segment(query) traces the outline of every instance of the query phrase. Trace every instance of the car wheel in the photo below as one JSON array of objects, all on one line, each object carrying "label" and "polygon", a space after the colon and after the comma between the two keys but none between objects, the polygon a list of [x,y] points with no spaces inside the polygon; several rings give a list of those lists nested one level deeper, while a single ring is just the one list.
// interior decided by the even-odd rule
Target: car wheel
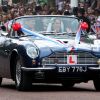
[{"label": "car wheel", "polygon": [[30,76],[25,72],[21,70],[21,67],[24,65],[20,62],[22,61],[18,59],[16,62],[15,75],[15,80],[16,88],[20,91],[29,90],[32,85],[31,78],[32,77],[28,77]]},{"label": "car wheel", "polygon": [[0,77],[0,87],[2,82],[2,77]]},{"label": "car wheel", "polygon": [[65,88],[70,88],[74,86],[74,83],[72,82],[66,82],[62,83],[62,86]]},{"label": "car wheel", "polygon": [[100,91],[100,79],[94,79],[93,81],[95,89],[98,91]]}]

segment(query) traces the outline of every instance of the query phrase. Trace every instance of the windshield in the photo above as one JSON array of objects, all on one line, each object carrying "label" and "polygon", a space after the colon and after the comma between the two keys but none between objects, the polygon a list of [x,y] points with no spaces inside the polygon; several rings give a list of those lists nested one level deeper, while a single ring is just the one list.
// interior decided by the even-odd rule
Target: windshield
[{"label": "windshield", "polygon": [[20,23],[23,27],[27,29],[35,32],[35,31],[40,33],[43,34],[47,34],[45,33],[49,34],[51,34],[54,33],[52,34],[60,33],[58,34],[63,33],[76,33],[79,25],[79,23],[78,19],[77,19],[73,17],[58,16],[36,16],[34,17],[23,17],[16,20],[16,22]]}]

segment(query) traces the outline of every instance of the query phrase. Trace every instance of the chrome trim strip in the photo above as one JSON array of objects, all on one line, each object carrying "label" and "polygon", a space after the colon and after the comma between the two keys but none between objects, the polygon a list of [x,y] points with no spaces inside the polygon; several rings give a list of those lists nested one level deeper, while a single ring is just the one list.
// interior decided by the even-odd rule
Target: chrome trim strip
[{"label": "chrome trim strip", "polygon": [[49,70],[53,70],[57,68],[55,67],[49,67],[43,68],[45,67],[34,68],[30,68],[22,67],[21,69],[24,71],[42,71]]},{"label": "chrome trim strip", "polygon": [[100,71],[100,65],[97,67],[89,67],[90,70]]},{"label": "chrome trim strip", "polygon": [[43,66],[100,66],[97,64],[69,64],[71,65],[67,64],[43,64]]}]

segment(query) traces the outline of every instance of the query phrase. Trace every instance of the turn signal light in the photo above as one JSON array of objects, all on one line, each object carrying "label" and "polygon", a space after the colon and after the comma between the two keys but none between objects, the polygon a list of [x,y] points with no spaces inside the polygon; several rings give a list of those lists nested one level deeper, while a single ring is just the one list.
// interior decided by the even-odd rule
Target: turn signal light
[{"label": "turn signal light", "polygon": [[32,63],[33,65],[37,63],[36,62],[35,60],[32,60]]}]

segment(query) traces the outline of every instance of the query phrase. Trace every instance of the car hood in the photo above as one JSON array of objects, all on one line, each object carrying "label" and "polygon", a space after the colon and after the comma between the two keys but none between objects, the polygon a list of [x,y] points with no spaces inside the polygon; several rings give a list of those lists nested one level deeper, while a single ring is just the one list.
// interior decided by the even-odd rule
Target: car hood
[{"label": "car hood", "polygon": [[[44,57],[49,55],[55,52],[71,52],[73,49],[73,52],[83,51],[84,52],[89,52],[95,56],[100,57],[100,45],[99,47],[100,43],[100,41],[98,42],[98,41],[93,42],[95,43],[94,44],[90,44],[83,42],[78,43],[80,44],[75,44],[75,40],[70,40],[69,38],[69,42],[67,39],[68,43],[63,43],[59,41],[57,41],[61,43],[59,44],[60,43],[56,44],[56,43],[50,41],[42,40],[35,40],[34,43],[36,44],[40,51],[40,57]],[[98,45],[97,43],[97,42],[99,43]]]},{"label": "car hood", "polygon": [[67,52],[65,53],[70,52],[74,47],[74,51],[86,51],[91,52],[92,50],[91,45],[90,45],[86,43],[82,42],[79,44],[75,44],[75,40],[70,40],[69,38],[69,42],[67,39],[68,43],[62,43],[61,40],[59,42],[58,39],[56,43],[55,41],[41,40],[37,39],[39,40],[35,39],[37,40],[33,40],[31,37],[30,41],[31,41],[38,47],[40,51],[40,55],[39,56],[40,58],[48,56],[55,52]]},{"label": "car hood", "polygon": [[16,41],[17,41],[19,45],[24,45],[25,46],[29,45],[37,47],[40,53],[39,52],[39,57],[42,58],[48,56],[53,53],[56,52],[63,52],[63,51],[67,52],[67,45],[63,44],[58,41],[50,39],[51,40],[38,39],[34,39],[34,37],[30,36],[32,37],[22,37],[21,36],[20,41],[14,40],[12,41],[16,43]]},{"label": "car hood", "polygon": [[[59,42],[54,40],[55,41],[41,40],[34,40],[34,44],[39,48],[40,54],[40,58],[48,56],[53,53],[56,52],[63,52],[63,51],[67,52],[67,46]],[[32,40],[31,39],[31,41],[32,41]]]}]

